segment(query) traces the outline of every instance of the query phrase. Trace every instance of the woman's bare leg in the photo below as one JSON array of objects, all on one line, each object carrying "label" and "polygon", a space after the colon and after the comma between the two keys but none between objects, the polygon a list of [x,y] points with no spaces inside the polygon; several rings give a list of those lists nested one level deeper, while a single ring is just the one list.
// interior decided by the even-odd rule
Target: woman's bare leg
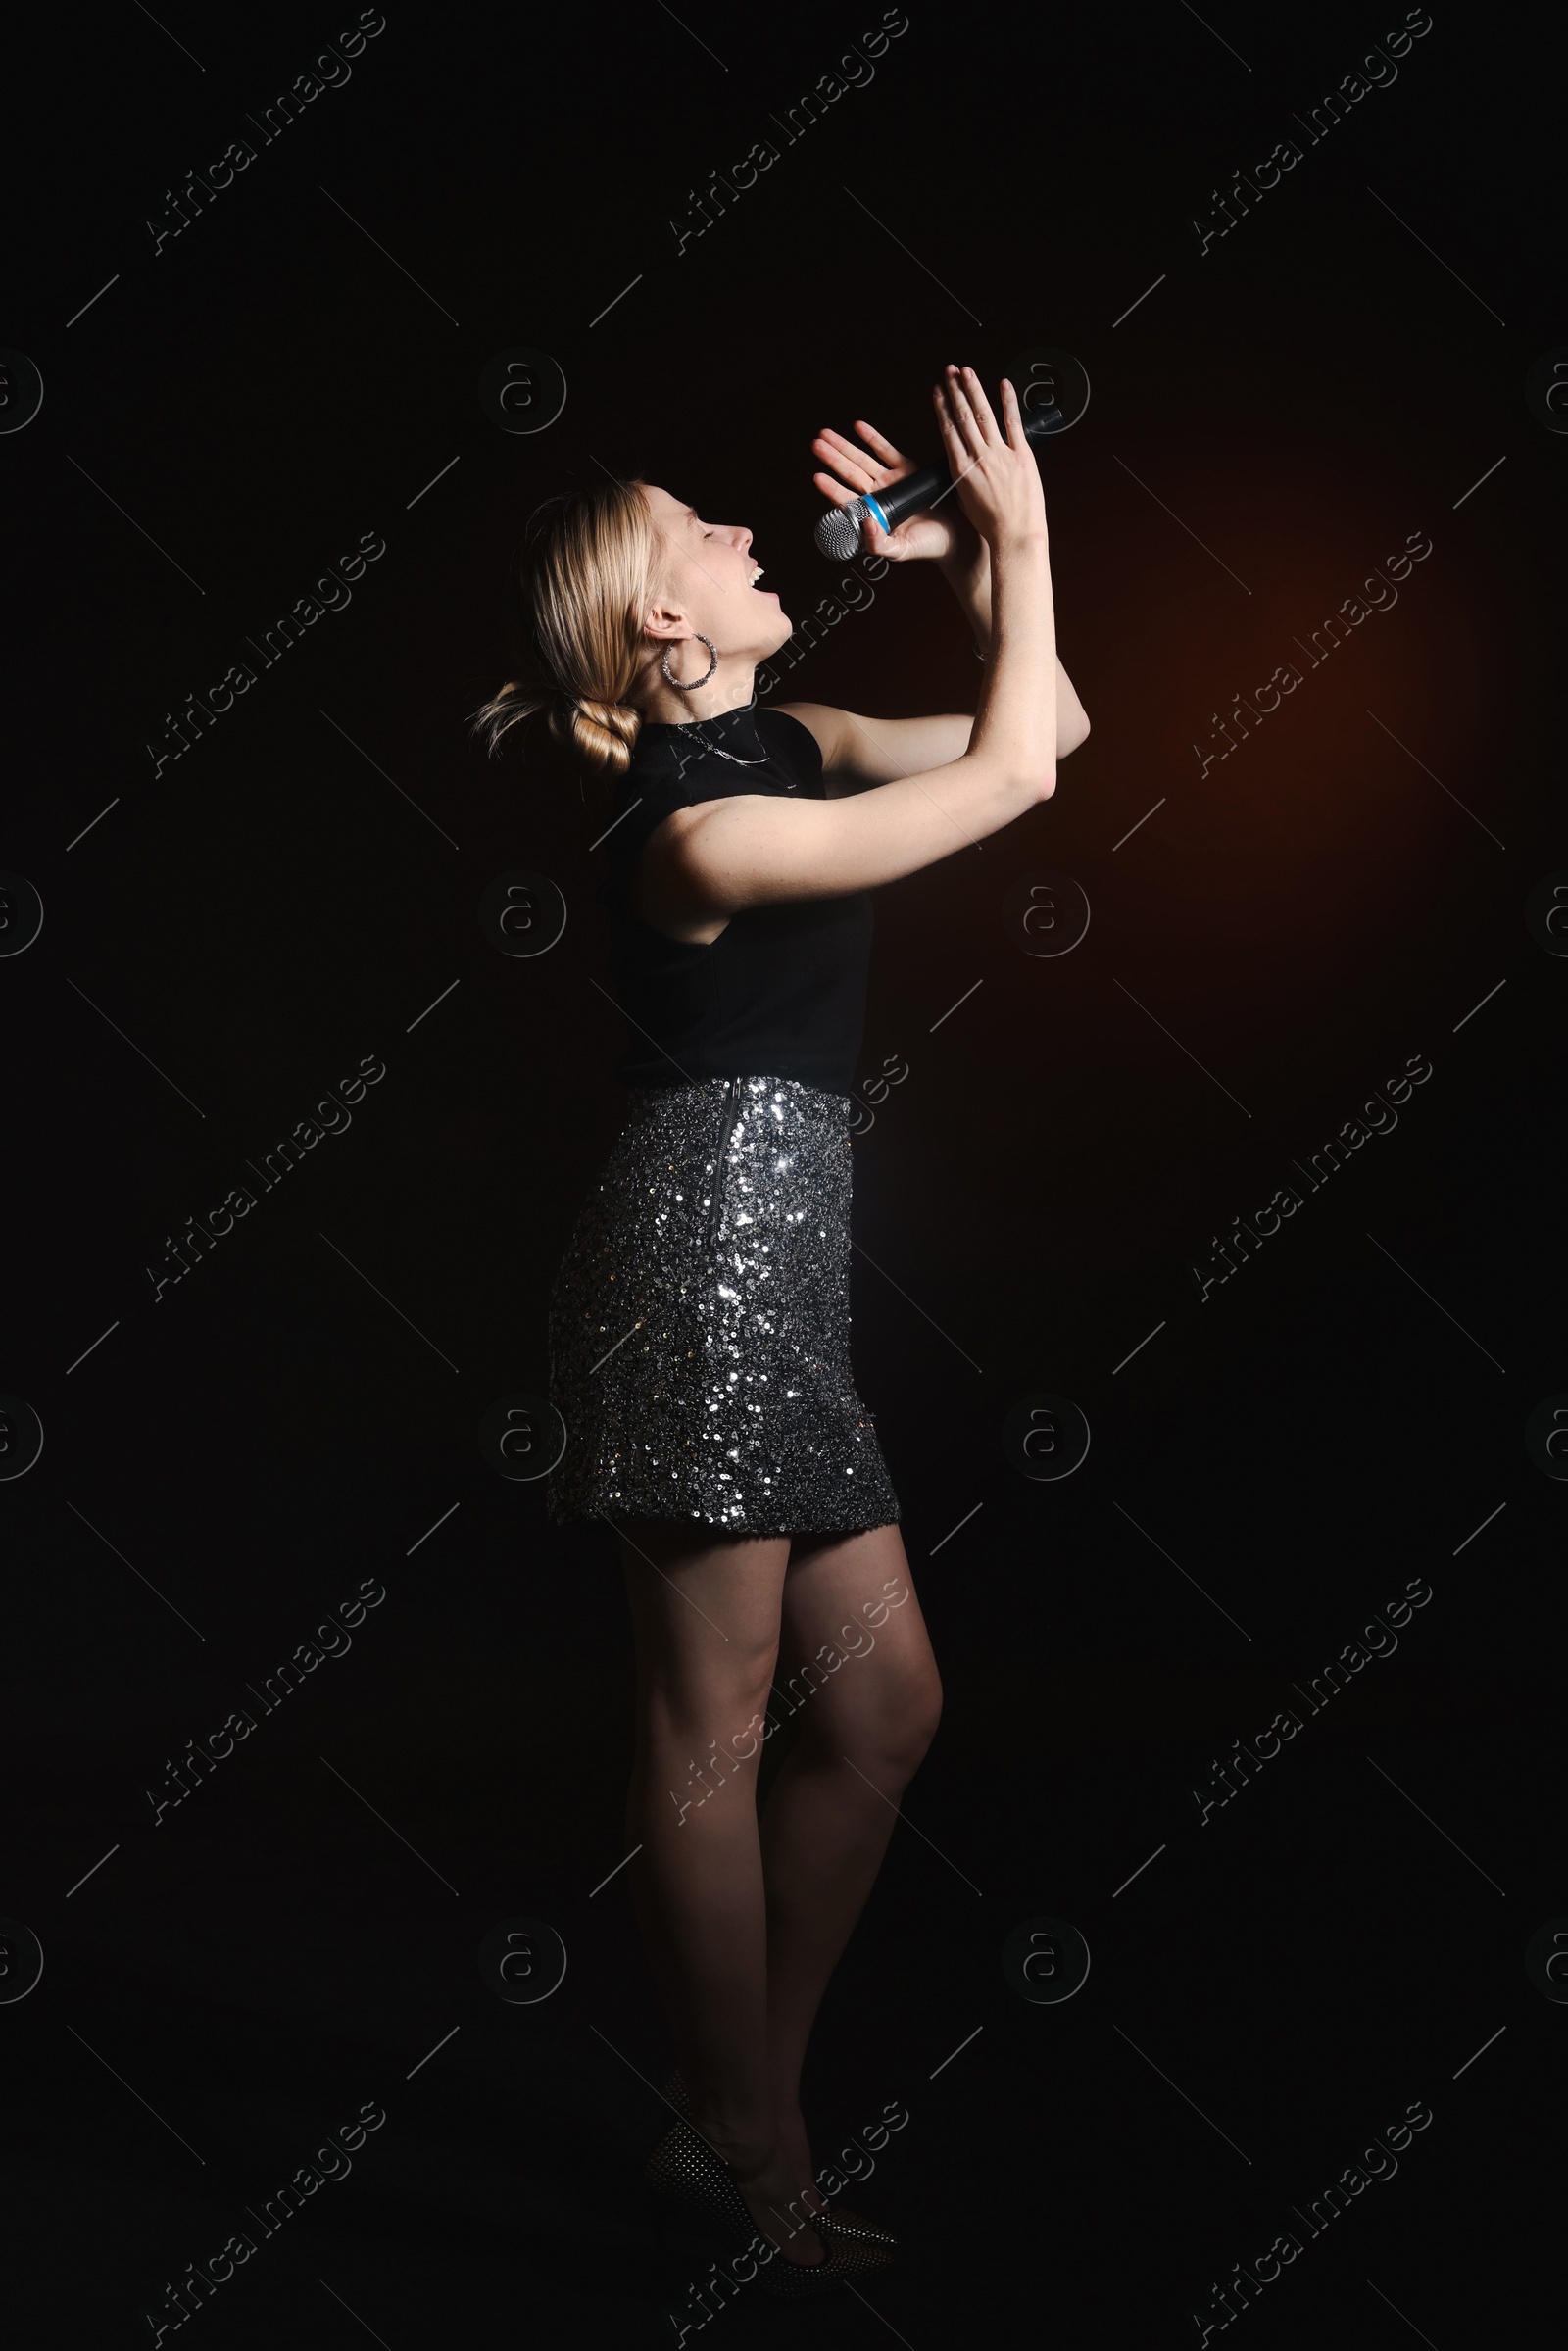
[{"label": "woman's bare leg", "polygon": [[768,2053],[767,1926],[756,1801],[757,1761],[776,1660],[789,1538],[718,1538],[701,1525],[642,1521],[622,1530],[622,1554],[637,1649],[637,1738],[626,1818],[626,1849],[641,1848],[626,1875],[686,2078],[694,2126],[735,2169],[753,2218],[787,2258],[813,2262],[824,2255],[821,2239],[790,2210],[798,2185],[778,2143]]},{"label": "woman's bare leg", "polygon": [[767,2023],[770,2081],[779,2136],[807,2210],[820,2206],[799,2096],[803,2056],[823,1991],[871,1889],[893,1829],[899,1798],[926,1751],[940,1716],[941,1686],[898,1527],[889,1526],[855,1535],[795,1537],[784,1581],[778,1688],[799,1714],[799,1736],[769,1793],[761,1818],[761,1847],[767,1905]]}]

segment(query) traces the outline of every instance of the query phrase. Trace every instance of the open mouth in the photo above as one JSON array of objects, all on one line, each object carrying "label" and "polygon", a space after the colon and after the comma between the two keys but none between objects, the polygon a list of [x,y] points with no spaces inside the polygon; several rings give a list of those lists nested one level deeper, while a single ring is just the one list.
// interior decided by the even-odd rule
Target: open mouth
[{"label": "open mouth", "polygon": [[[763,567],[760,564],[754,564],[751,579],[749,584],[755,589],[763,575]],[[769,596],[777,601],[776,591],[760,590],[760,592]]]}]

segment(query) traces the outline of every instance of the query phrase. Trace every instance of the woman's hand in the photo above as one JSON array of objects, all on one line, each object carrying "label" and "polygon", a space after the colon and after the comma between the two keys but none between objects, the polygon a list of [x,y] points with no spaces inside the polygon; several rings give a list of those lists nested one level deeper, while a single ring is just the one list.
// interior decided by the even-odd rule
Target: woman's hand
[{"label": "woman's hand", "polygon": [[949,366],[943,383],[932,389],[937,416],[956,487],[953,498],[995,555],[1006,546],[1036,541],[1044,547],[1048,536],[1042,481],[1032,447],[1025,437],[1017,398],[1010,381],[1003,379],[1002,400],[1005,432],[997,419],[973,368]]},{"label": "woman's hand", "polygon": [[[832,430],[824,430],[812,443],[813,454],[834,471],[813,474],[814,485],[837,506],[894,484],[916,469],[915,461],[900,453],[877,429],[858,419],[854,428],[872,456]],[[956,493],[944,501],[939,512],[928,511],[909,516],[887,533],[868,515],[860,534],[866,551],[891,561],[929,560],[971,564],[984,555],[969,517],[956,508]]]}]

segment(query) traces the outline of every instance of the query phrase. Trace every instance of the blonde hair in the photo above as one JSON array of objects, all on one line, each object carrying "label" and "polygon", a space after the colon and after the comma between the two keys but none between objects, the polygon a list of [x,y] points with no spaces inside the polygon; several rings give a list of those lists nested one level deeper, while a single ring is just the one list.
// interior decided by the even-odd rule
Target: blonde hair
[{"label": "blonde hair", "polygon": [[607,480],[549,499],[529,518],[513,582],[518,609],[518,673],[474,712],[472,724],[493,756],[511,727],[544,709],[551,736],[588,768],[613,776],[626,772],[643,717],[628,698],[648,661],[642,627],[660,583],[661,543],[641,481]]}]

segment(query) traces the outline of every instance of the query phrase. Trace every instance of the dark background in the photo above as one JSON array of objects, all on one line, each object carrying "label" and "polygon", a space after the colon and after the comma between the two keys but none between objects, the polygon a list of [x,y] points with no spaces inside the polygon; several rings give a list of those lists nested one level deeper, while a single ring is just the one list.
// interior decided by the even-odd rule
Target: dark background
[{"label": "dark background", "polygon": [[[533,504],[607,465],[742,522],[798,623],[834,582],[812,546],[811,433],[864,416],[924,457],[935,371],[1053,344],[1088,368],[1089,411],[1044,457],[1061,653],[1094,722],[1049,808],[881,895],[862,1073],[909,1064],[857,1147],[856,1345],[948,1689],[946,1719],[822,2017],[808,2088],[822,2159],[896,2099],[911,2116],[862,2193],[910,2248],[875,2290],[799,2321],[746,2296],[712,2338],[935,2346],[1012,2322],[1076,2345],[1196,2342],[1212,2288],[1291,2228],[1304,2251],[1237,2323],[1259,2344],[1488,2340],[1513,2295],[1546,2288],[1564,2015],[1529,1983],[1526,1938],[1561,1911],[1561,1489],[1526,1453],[1529,1412],[1565,1387],[1559,1161],[1547,1147],[1568,972],[1526,928],[1530,890],[1565,864],[1555,706],[1564,442],[1529,410],[1526,371],[1562,339],[1557,41],[1532,14],[1440,5],[1387,86],[1311,146],[1297,121],[1403,20],[1397,7],[984,13],[919,4],[875,68],[682,254],[670,227],[881,11],[390,9],[351,75],[267,146],[246,125],[357,14],[194,12],[170,5],[30,24],[5,100],[11,264],[0,339],[42,370],[42,411],[0,448],[13,595],[4,865],[42,893],[44,929],[3,971],[12,1138],[3,1387],[41,1416],[43,1455],[1,1494],[9,1837],[0,1910],[42,1941],[43,1979],[1,2014],[18,2339],[42,2345],[152,2341],[144,2316],[368,2099],[386,2125],[188,2324],[212,2345],[662,2342],[713,2249],[650,2215],[639,2181],[671,2054],[619,1881],[630,1649],[610,1532],[548,1528],[541,1486],[503,1482],[476,1444],[494,1399],[545,1387],[548,1281],[620,1111],[597,887],[604,803],[540,759],[485,761],[464,721],[506,672],[506,560]],[[973,707],[968,634],[933,569],[895,572],[792,673],[788,691],[886,716]],[[1416,1577],[1433,1591],[1404,1633],[1205,1826],[1190,1793]],[[155,1303],[149,1267],[367,1054],[387,1066],[353,1117]],[[353,593],[161,774],[145,746],[367,531],[387,542]],[[1379,1137],[1205,1300],[1192,1269],[1415,1055],[1433,1072]],[[368,1577],[386,1596],[331,1660],[155,1827],[149,1790]],[[1414,532],[1434,551],[1236,755],[1202,772],[1193,746]],[[475,918],[487,883],[520,867],[556,881],[570,918],[549,955],[502,956]],[[517,344],[554,356],[569,396],[547,431],[509,436],[479,407],[479,370]],[[547,2002],[504,2005],[476,1966],[483,1935],[518,1916],[553,1925],[570,1964]],[[1051,1916],[1088,1937],[1090,1978],[1064,2006],[1020,1999],[1000,1965],[1011,1930]],[[1068,1480],[1026,1480],[1001,1446],[1009,1408],[1044,1392],[1078,1403],[1093,1444]],[[1042,870],[1075,878],[1094,917],[1070,955],[1026,955],[1002,919],[1008,889]],[[1319,2239],[1291,2218],[1417,2100],[1435,2120]],[[155,256],[145,219],[239,136],[257,160]],[[1213,190],[1294,136],[1303,160],[1202,254]]]}]

